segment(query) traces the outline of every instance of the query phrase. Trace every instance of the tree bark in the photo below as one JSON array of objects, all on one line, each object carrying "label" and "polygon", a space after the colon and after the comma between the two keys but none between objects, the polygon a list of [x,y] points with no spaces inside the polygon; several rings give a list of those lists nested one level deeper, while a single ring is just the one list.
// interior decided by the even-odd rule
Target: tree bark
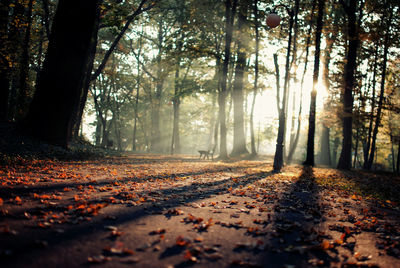
[{"label": "tree bark", "polygon": [[[326,47],[324,51],[323,64],[323,75],[322,73],[323,82],[328,93],[330,89],[330,74],[329,70],[331,59],[331,55],[333,50],[333,46],[337,38],[338,32],[338,14],[332,14],[336,17],[331,21],[333,28],[328,28],[325,34],[326,36],[325,43],[326,41]],[[320,164],[325,165],[331,166],[332,164],[331,152],[330,139],[330,124],[326,120],[322,120],[322,134],[320,152]],[[330,99],[325,101],[324,108],[324,113],[330,112],[331,108],[331,103]],[[335,7],[332,7],[332,12]]]},{"label": "tree bark", "polygon": [[137,150],[136,145],[137,131],[138,111],[139,98],[141,81],[141,75],[140,60],[140,56],[142,48],[142,35],[140,35],[139,40],[139,50],[137,54],[136,53],[137,65],[137,78],[136,93],[134,111],[134,122],[133,133],[132,150],[133,152]]},{"label": "tree bark", "polygon": [[322,165],[326,165],[330,166],[332,162],[331,160],[330,147],[330,128],[323,124],[322,126],[321,145],[321,156],[320,161]]},{"label": "tree bark", "polygon": [[20,86],[18,94],[18,102],[17,100],[18,107],[16,115],[18,119],[23,118],[27,110],[28,102],[28,95],[30,90],[29,85],[29,58],[30,46],[29,46],[31,34],[32,22],[32,18],[33,0],[28,1],[28,8],[26,16],[26,24],[25,35],[23,39],[21,61],[20,66],[19,81],[20,79],[19,86]]},{"label": "tree bark", "polygon": [[297,147],[300,135],[301,125],[302,106],[303,90],[304,83],[305,77],[307,70],[308,62],[309,50],[311,43],[312,23],[314,15],[315,8],[317,3],[317,0],[313,0],[313,2],[310,17],[306,43],[306,53],[305,57],[304,68],[300,84],[300,102],[298,114],[297,125],[297,130],[293,140],[291,137],[289,147],[289,152],[287,158],[287,162],[291,164],[296,149]]},{"label": "tree bark", "polygon": [[353,108],[353,97],[352,95],[354,87],[354,75],[357,65],[356,58],[357,60],[357,53],[359,45],[358,27],[356,21],[356,12],[358,0],[350,0],[347,6],[343,1],[343,5],[347,14],[348,44],[344,74],[344,85],[343,104],[344,110],[343,119],[343,134],[342,149],[337,167],[340,169],[351,169],[352,137],[352,128],[353,116],[352,112]]},{"label": "tree bark", "polygon": [[316,34],[315,52],[314,59],[313,86],[311,94],[311,98],[309,118],[308,140],[307,143],[307,156],[305,162],[302,164],[313,166],[315,165],[314,156],[315,131],[316,111],[316,100],[317,92],[316,88],[318,81],[319,76],[320,54],[320,47],[322,31],[325,2],[325,0],[318,0],[318,12]]},{"label": "tree bark", "polygon": [[[179,55],[176,63],[175,78],[175,90],[173,100],[172,99],[173,105],[173,128],[172,135],[171,150],[171,154],[177,153],[179,154],[181,149],[180,146],[179,128],[180,114],[180,102],[181,83],[179,82],[180,70],[180,60]],[[179,44],[178,47],[180,46]]]},{"label": "tree bark", "polygon": [[10,10],[11,17],[9,20],[7,39],[8,39],[8,45],[7,49],[8,59],[10,63],[10,68],[9,77],[10,87],[8,101],[8,120],[18,120],[22,119],[18,117],[18,111],[20,108],[19,102],[20,82],[21,82],[20,77],[23,49],[24,29],[26,29],[26,12],[25,3],[22,1],[14,1],[9,5],[13,5],[12,10]]},{"label": "tree bark", "polygon": [[364,157],[364,161],[363,168],[366,169],[368,168],[369,155],[371,144],[374,116],[375,107],[376,87],[376,79],[378,63],[379,42],[377,40],[376,44],[374,62],[373,68],[372,87],[372,91],[371,110],[369,120],[368,134],[366,143],[363,147]]},{"label": "tree bark", "polygon": [[225,40],[224,57],[222,69],[222,74],[221,85],[220,90],[218,96],[219,112],[220,134],[220,152],[219,159],[228,159],[227,148],[227,140],[226,117],[226,105],[227,85],[227,81],[229,62],[230,61],[231,47],[233,29],[234,17],[236,12],[237,0],[232,1],[226,0],[225,3],[225,16],[226,20],[225,25]]},{"label": "tree bark", "polygon": [[291,9],[289,16],[290,17],[289,22],[289,36],[285,68],[285,72],[284,87],[282,99],[282,104],[279,110],[279,104],[278,102],[279,118],[279,123],[276,148],[274,159],[273,167],[274,171],[278,172],[282,169],[283,165],[283,158],[284,140],[285,136],[286,116],[285,110],[286,108],[287,95],[289,79],[289,67],[291,51],[292,34],[293,22],[293,17],[294,15]]},{"label": "tree bark", "polygon": [[254,82],[253,97],[252,101],[250,119],[250,126],[251,146],[251,153],[253,156],[257,155],[257,152],[255,144],[254,122],[254,111],[256,99],[256,96],[258,91],[258,87],[259,65],[259,31],[258,10],[258,0],[254,0],[253,10],[254,14],[254,20],[255,26],[254,24],[255,32],[255,53],[254,74],[255,75]]},{"label": "tree bark", "polygon": [[246,65],[246,51],[247,47],[244,42],[246,33],[246,24],[248,7],[247,3],[243,3],[240,7],[238,14],[238,37],[236,41],[237,47],[237,58],[235,70],[235,78],[233,86],[233,93],[232,91],[234,110],[234,115],[233,148],[231,154],[233,156],[248,154],[248,149],[247,151],[246,144],[244,126],[244,110],[243,106],[244,104],[243,89],[244,77]]},{"label": "tree bark", "polygon": [[[47,55],[41,71],[35,94],[28,113],[23,123],[24,128],[31,134],[36,137],[45,141],[67,147],[72,134],[73,118],[74,112],[77,108],[83,86],[84,78],[90,51],[91,38],[94,31],[99,10],[99,0],[88,0],[84,1],[74,0],[60,0],[57,9],[53,24]],[[74,16],[74,20],[70,19]]]},{"label": "tree bark", "polygon": [[153,104],[152,115],[152,126],[151,147],[151,151],[159,153],[162,151],[162,146],[160,126],[160,117],[161,101],[164,81],[162,65],[162,58],[164,37],[163,32],[163,22],[161,18],[158,24],[158,36],[157,38],[158,54],[156,59],[157,65],[156,86],[155,91],[155,100]]},{"label": "tree bark", "polygon": [[389,19],[387,21],[385,38],[384,43],[384,50],[382,67],[381,84],[380,96],[379,97],[378,106],[375,124],[372,138],[372,142],[370,156],[368,160],[368,162],[367,169],[370,170],[373,164],[376,147],[376,142],[377,136],[379,129],[381,118],[383,102],[385,92],[386,72],[388,53],[389,49],[390,33],[391,22],[393,15],[393,11],[389,8],[390,16],[389,14]]},{"label": "tree bark", "polygon": [[74,123],[72,137],[76,138],[79,134],[79,127],[80,129],[83,114],[86,103],[90,85],[92,81],[91,80],[91,75],[94,63],[96,53],[97,43],[97,38],[99,27],[99,17],[96,20],[95,30],[93,31],[90,46],[89,58],[87,64],[83,85],[83,89],[81,95],[79,99],[79,105],[78,109],[74,112],[75,116],[74,119]]}]

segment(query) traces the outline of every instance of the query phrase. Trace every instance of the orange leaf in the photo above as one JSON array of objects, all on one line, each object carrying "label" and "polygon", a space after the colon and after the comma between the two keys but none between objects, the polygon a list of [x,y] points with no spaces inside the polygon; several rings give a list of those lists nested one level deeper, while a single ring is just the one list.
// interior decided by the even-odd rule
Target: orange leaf
[{"label": "orange leaf", "polygon": [[190,240],[181,236],[178,236],[176,240],[176,245],[183,247],[184,246],[188,245],[190,242]]},{"label": "orange leaf", "polygon": [[18,196],[16,196],[15,200],[14,198],[15,203],[20,204],[22,203],[22,201],[20,197]]},{"label": "orange leaf", "polygon": [[326,250],[330,248],[331,248],[331,243],[330,245],[329,241],[325,240],[321,243],[321,246],[320,244],[321,249]]}]

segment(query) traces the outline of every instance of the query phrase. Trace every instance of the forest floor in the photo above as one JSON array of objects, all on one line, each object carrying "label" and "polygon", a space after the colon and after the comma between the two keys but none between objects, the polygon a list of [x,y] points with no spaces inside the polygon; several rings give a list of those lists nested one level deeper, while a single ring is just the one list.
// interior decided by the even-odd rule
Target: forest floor
[{"label": "forest floor", "polygon": [[357,171],[342,171],[324,168],[313,168],[293,165],[287,166],[279,173],[274,173],[269,159],[224,162],[198,159],[194,156],[173,156],[142,154],[127,155],[88,160],[57,160],[14,158],[0,162],[0,267],[83,267],[87,266],[112,267],[306,267],[314,266],[331,267],[400,267],[400,178],[395,176]]}]

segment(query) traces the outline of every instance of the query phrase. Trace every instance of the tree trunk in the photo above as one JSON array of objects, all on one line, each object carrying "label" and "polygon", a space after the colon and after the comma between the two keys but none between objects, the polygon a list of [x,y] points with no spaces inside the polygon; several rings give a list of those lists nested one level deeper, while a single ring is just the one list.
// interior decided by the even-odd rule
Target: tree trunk
[{"label": "tree trunk", "polygon": [[232,34],[233,30],[234,17],[236,12],[237,0],[232,1],[233,3],[229,0],[225,0],[225,19],[226,17],[225,28],[226,32],[225,39],[224,58],[222,70],[222,74],[221,85],[220,90],[218,96],[219,112],[220,134],[220,152],[219,159],[228,159],[227,148],[227,140],[226,117],[226,104],[227,84],[227,80],[229,63],[231,51]]},{"label": "tree trunk", "polygon": [[287,52],[286,59],[285,72],[284,87],[282,99],[282,104],[279,109],[279,104],[278,102],[279,118],[279,123],[277,139],[276,149],[274,158],[273,169],[278,172],[282,169],[283,165],[283,153],[285,133],[286,117],[285,111],[286,107],[287,95],[289,79],[289,67],[291,51],[292,32],[293,24],[293,15],[294,17],[293,11],[290,11],[289,18],[290,16],[289,25],[289,36]]},{"label": "tree trunk", "polygon": [[309,118],[308,140],[307,143],[307,156],[305,162],[302,164],[313,166],[315,165],[314,154],[315,133],[316,111],[316,100],[317,92],[316,87],[318,82],[319,76],[320,54],[320,47],[322,31],[325,2],[325,0],[318,0],[318,12],[316,33],[315,54],[314,61],[313,84],[313,88],[311,94],[311,98]]},{"label": "tree trunk", "polygon": [[[209,136],[209,140],[208,147],[206,148],[211,148],[211,150],[215,151],[215,140],[213,139],[215,131],[214,127],[215,127],[217,120],[216,115],[215,117],[216,107],[216,92],[212,92],[212,105],[211,112],[212,116],[211,117],[209,131],[210,129]],[[218,72],[216,72],[214,79],[218,79]]]},{"label": "tree trunk", "polygon": [[102,132],[101,128],[102,126],[101,121],[98,115],[97,117],[96,125],[95,136],[95,144],[96,146],[100,146],[101,144],[101,130]]},{"label": "tree trunk", "polygon": [[251,153],[254,157],[257,153],[257,152],[255,144],[254,121],[254,111],[256,99],[257,91],[258,93],[258,89],[259,63],[259,31],[258,10],[258,0],[254,0],[253,10],[254,14],[255,32],[255,51],[254,76],[255,74],[254,83],[253,96],[251,109],[250,120],[250,124],[251,146]]},{"label": "tree trunk", "polygon": [[171,154],[178,153],[179,155],[180,151],[180,141],[179,132],[180,104],[180,100],[178,99],[174,101],[173,102],[173,126],[172,137],[171,150]]},{"label": "tree trunk", "polygon": [[90,85],[92,81],[91,80],[91,75],[94,63],[96,53],[97,43],[97,36],[99,28],[99,18],[96,21],[95,29],[92,34],[89,56],[85,72],[85,76],[83,84],[83,89],[81,95],[79,99],[79,105],[78,109],[74,113],[75,117],[74,118],[74,123],[72,137],[78,137],[79,130],[81,123],[84,110],[86,103]]},{"label": "tree trunk", "polygon": [[303,94],[303,89],[305,77],[307,71],[308,61],[309,50],[311,42],[312,24],[315,9],[317,1],[318,0],[314,0],[312,6],[310,17],[306,43],[306,52],[305,59],[304,68],[301,81],[300,84],[300,104],[298,113],[297,128],[296,134],[294,135],[294,139],[291,138],[290,141],[289,148],[289,152],[287,158],[287,163],[291,163],[299,140],[301,127],[302,102]]},{"label": "tree trunk", "polygon": [[368,161],[367,169],[370,170],[372,166],[374,159],[374,155],[376,148],[376,141],[380,123],[381,119],[382,109],[384,97],[385,90],[386,74],[387,69],[386,71],[387,62],[389,47],[391,22],[393,15],[393,13],[391,9],[389,11],[390,13],[389,18],[387,22],[385,38],[384,43],[384,50],[382,67],[381,84],[381,88],[380,95],[378,103],[378,107],[377,111],[376,120],[373,133],[372,140],[371,150],[370,155]]},{"label": "tree trunk", "polygon": [[[338,19],[338,15],[334,14],[334,18],[332,22],[333,28],[328,28],[325,33],[326,37],[325,41],[326,43],[325,53],[323,59],[323,82],[327,91],[329,92],[330,86],[330,75],[329,70],[331,59],[331,55],[333,50],[333,46],[337,38],[338,30],[338,25],[337,27]],[[326,120],[322,120],[322,135],[320,151],[320,161],[322,165],[326,165],[331,166],[332,164],[330,142],[330,128],[328,123]],[[324,108],[325,113],[330,113],[331,109],[331,102],[329,99],[325,101]]]},{"label": "tree trunk", "polygon": [[322,126],[321,145],[321,154],[320,161],[322,165],[331,165],[330,144],[330,128],[329,128],[325,125]]},{"label": "tree trunk", "polygon": [[352,95],[354,87],[354,75],[357,64],[356,60],[359,43],[358,29],[356,22],[356,12],[358,0],[350,0],[349,5],[344,6],[347,14],[348,44],[344,74],[344,87],[343,104],[344,110],[343,119],[343,134],[342,149],[337,167],[340,169],[351,169],[352,139],[352,123],[353,119],[352,115],[353,105],[353,97]]},{"label": "tree trunk", "polygon": [[358,130],[361,128],[357,128],[356,133],[355,147],[354,150],[353,167],[354,168],[356,168],[356,163],[358,155],[358,148],[360,135],[360,131]]},{"label": "tree trunk", "polygon": [[162,151],[162,146],[160,126],[160,114],[162,93],[163,89],[164,79],[162,76],[162,66],[161,61],[162,63],[163,43],[164,39],[163,32],[163,23],[162,18],[158,24],[158,53],[156,61],[157,61],[157,70],[155,95],[155,99],[154,106],[152,110],[152,126],[151,147],[151,151],[159,153]]},{"label": "tree trunk", "polygon": [[11,120],[22,119],[17,115],[19,115],[18,111],[20,108],[19,102],[20,81],[21,83],[20,77],[23,49],[24,29],[26,29],[26,16],[25,3],[22,1],[13,1],[10,5],[10,14],[12,14],[8,28],[8,32],[7,36],[8,42],[7,52],[10,65],[9,79],[10,83],[10,89],[8,99],[8,119]]},{"label": "tree trunk", "polygon": [[30,48],[29,43],[31,35],[32,22],[32,18],[33,0],[30,0],[28,4],[28,11],[26,17],[26,28],[22,46],[22,53],[21,58],[19,78],[20,82],[19,83],[20,86],[18,94],[18,102],[17,100],[18,107],[16,115],[18,119],[23,118],[27,111],[29,90],[29,52]]},{"label": "tree trunk", "polygon": [[[96,27],[96,23],[99,12],[99,0],[88,0],[84,1],[74,0],[60,0],[57,9],[53,24],[47,55],[41,71],[35,94],[29,111],[23,124],[26,130],[36,137],[51,143],[57,144],[66,147],[71,137],[72,133],[74,111],[76,111],[82,91],[85,73],[90,52],[92,34]],[[70,19],[74,16],[74,20]]]},{"label": "tree trunk", "polygon": [[236,42],[237,46],[237,60],[235,70],[235,78],[233,86],[233,93],[232,91],[234,110],[234,115],[233,148],[231,154],[233,156],[248,154],[248,151],[246,147],[245,135],[244,126],[244,112],[243,107],[244,103],[243,90],[244,76],[246,65],[246,50],[247,48],[243,41],[246,34],[246,24],[248,7],[247,4],[241,4],[241,7],[238,13],[238,37]]},{"label": "tree trunk", "polygon": [[376,79],[378,63],[379,42],[377,40],[376,42],[375,53],[373,70],[372,85],[372,95],[371,106],[371,110],[369,118],[369,123],[367,141],[363,148],[364,156],[364,161],[363,168],[366,169],[368,168],[368,163],[369,155],[371,144],[374,116],[375,107],[376,87]]},{"label": "tree trunk", "polygon": [[8,28],[9,8],[10,0],[5,0],[0,2],[0,43],[2,44],[0,48],[0,121],[6,121],[8,112],[9,92],[9,88],[10,84],[9,79],[9,62],[6,57],[8,53],[7,49],[8,47],[7,41],[8,33]]},{"label": "tree trunk", "polygon": [[[137,150],[136,146],[137,128],[138,110],[139,92],[139,83],[138,81],[138,86],[136,90],[135,106],[134,109],[134,124],[133,133],[132,150],[133,152]],[[139,77],[138,78],[139,80]]]}]

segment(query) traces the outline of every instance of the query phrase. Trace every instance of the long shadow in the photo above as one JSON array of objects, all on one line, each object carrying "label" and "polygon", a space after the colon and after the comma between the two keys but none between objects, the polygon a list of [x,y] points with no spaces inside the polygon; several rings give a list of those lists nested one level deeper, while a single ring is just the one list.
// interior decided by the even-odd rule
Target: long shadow
[{"label": "long shadow", "polygon": [[[16,239],[6,239],[0,235],[0,244],[8,244],[10,249],[18,252],[18,259],[23,260],[21,264],[24,265],[25,261],[30,259],[35,258],[35,253],[32,249],[32,244],[26,241],[26,237],[30,237],[29,241],[37,239],[44,240],[53,247],[63,243],[67,243],[72,240],[81,240],[85,241],[89,236],[93,237],[104,231],[104,225],[108,224],[101,219],[94,219],[93,221],[85,223],[85,222],[75,226],[68,226],[67,232],[54,234],[50,229],[44,234],[41,232],[35,232],[31,229],[20,233]],[[196,183],[192,185],[179,187],[178,188],[161,190],[161,194],[176,194],[177,196],[181,193],[185,193],[186,197],[185,202],[189,203],[208,198],[219,193],[226,192],[229,187],[233,189],[247,185],[263,179],[273,174],[273,172],[262,173],[250,174],[235,178],[235,181],[231,178],[205,184],[200,184],[205,191],[198,191],[199,184]],[[110,223],[113,225],[120,225],[137,220],[155,213],[159,213],[162,208],[168,208],[181,206],[182,198],[178,197],[165,201],[158,202],[158,207],[154,207],[152,203],[136,207],[130,207],[124,208],[111,215],[116,219]],[[17,265],[14,255],[2,260],[0,253],[0,259],[4,264],[6,268],[8,265],[16,267]],[[207,189],[204,189],[206,185]]]},{"label": "long shadow", "polygon": [[324,238],[323,234],[319,233],[317,229],[317,225],[323,218],[323,211],[318,201],[319,189],[315,182],[312,167],[304,166],[301,174],[297,181],[290,185],[288,191],[284,193],[274,209],[274,213],[273,222],[271,228],[271,235],[266,243],[266,250],[260,259],[260,264],[264,267],[283,267],[286,265],[292,265],[295,267],[309,267],[313,265],[308,262],[311,259],[323,260],[324,266],[328,266],[332,259],[320,246]]},{"label": "long shadow", "polygon": [[145,182],[151,179],[157,179],[161,180],[166,179],[180,177],[193,176],[207,174],[212,174],[222,172],[226,172],[238,170],[245,168],[253,168],[266,165],[263,163],[261,164],[240,166],[234,167],[229,167],[217,168],[213,169],[207,168],[197,171],[193,172],[175,173],[160,175],[152,175],[146,176],[142,178],[128,176],[122,179],[105,179],[93,181],[77,182],[64,182],[60,183],[43,185],[33,186],[16,186],[0,187],[0,196],[3,198],[10,198],[16,195],[21,196],[28,195],[34,192],[37,193],[48,193],[46,192],[61,190],[65,188],[75,187],[80,185],[85,186],[91,185],[96,186],[102,186],[106,185],[111,184],[116,181],[119,183],[134,182]]}]

